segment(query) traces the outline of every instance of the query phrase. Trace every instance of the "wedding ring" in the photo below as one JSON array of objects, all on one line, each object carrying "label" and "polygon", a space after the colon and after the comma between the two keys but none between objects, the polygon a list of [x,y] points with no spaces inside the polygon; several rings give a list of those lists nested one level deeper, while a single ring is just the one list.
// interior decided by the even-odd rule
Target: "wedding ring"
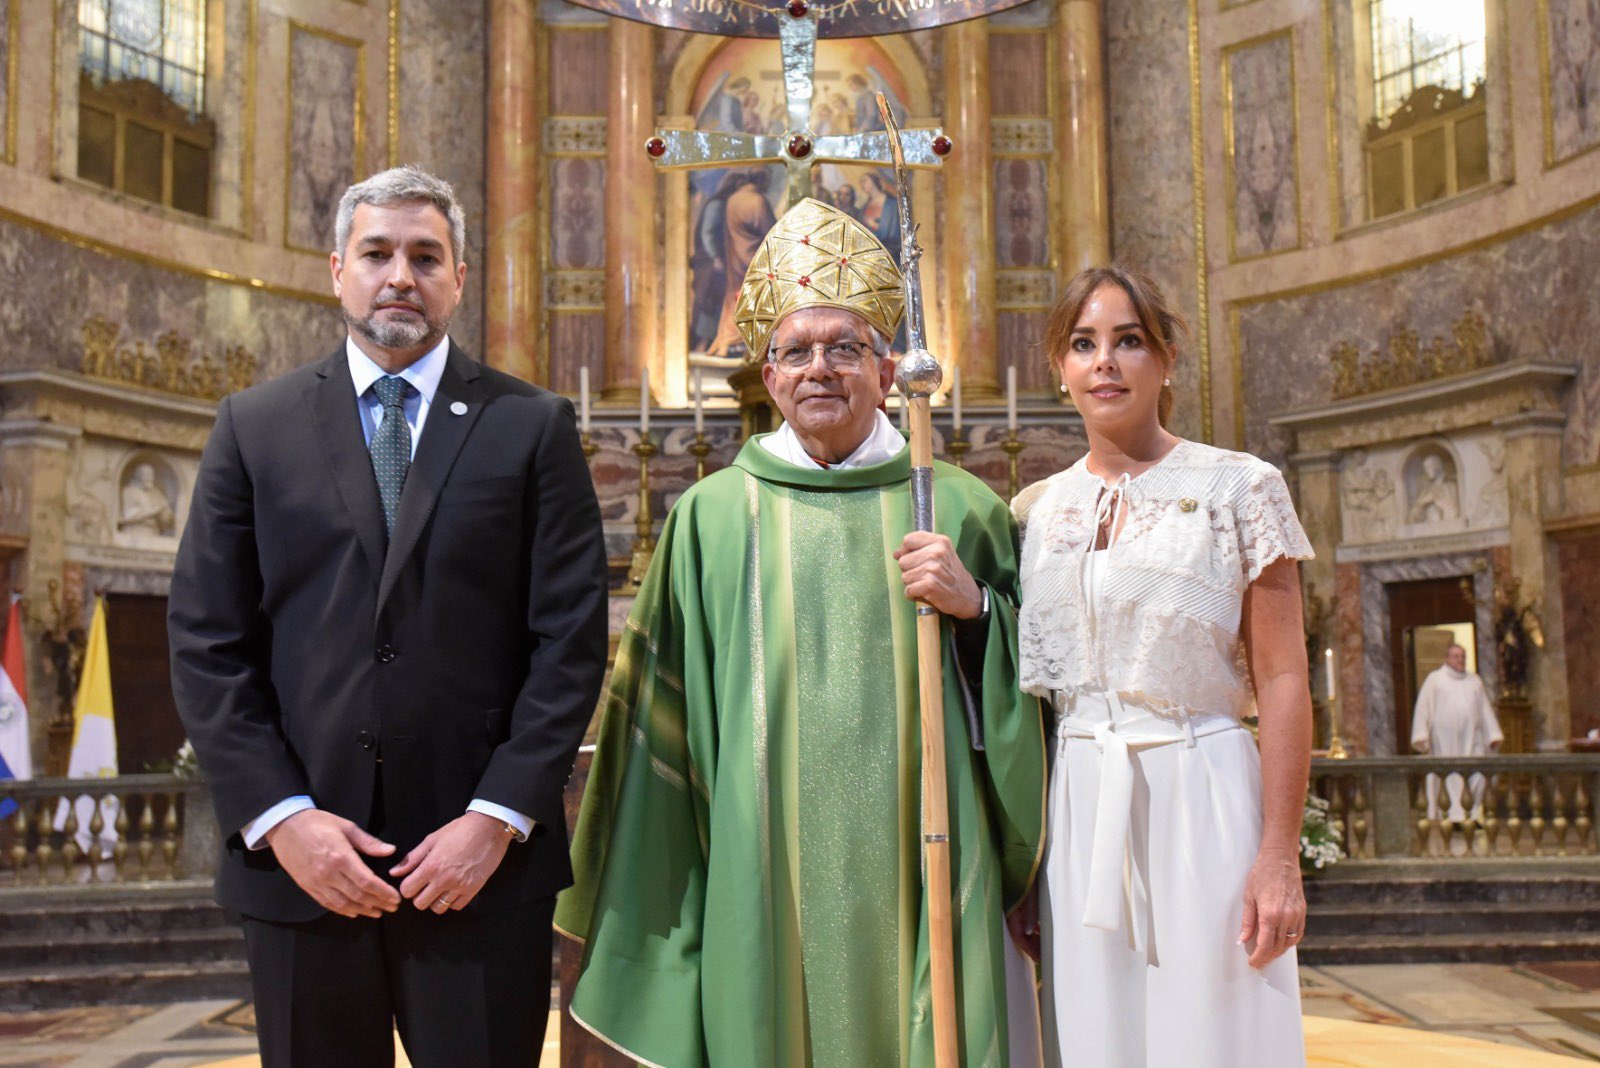
[{"label": "wedding ring", "polygon": [[1300,933],[1295,931],[1285,932],[1287,938],[1297,938],[1301,937]]},{"label": "wedding ring", "polygon": [[441,901],[445,904],[449,905],[453,904],[454,897],[452,897],[441,895],[439,899]]}]

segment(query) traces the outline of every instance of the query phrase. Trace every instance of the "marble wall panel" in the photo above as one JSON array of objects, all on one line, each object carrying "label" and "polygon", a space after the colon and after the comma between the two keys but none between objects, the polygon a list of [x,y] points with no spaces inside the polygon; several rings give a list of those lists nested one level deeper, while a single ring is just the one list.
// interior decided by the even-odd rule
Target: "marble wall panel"
[{"label": "marble wall panel", "polygon": [[551,161],[551,182],[550,255],[552,267],[603,269],[605,258],[604,210],[605,160],[591,158],[562,158]]},{"label": "marble wall panel", "polygon": [[465,212],[467,281],[461,304],[451,323],[451,336],[470,353],[482,355],[485,274],[478,268],[484,261],[486,122],[486,4],[461,4],[452,0],[405,0],[400,4],[399,111],[398,145],[389,155],[398,162],[415,162],[452,183]]},{"label": "marble wall panel", "polygon": [[1049,174],[1046,160],[1002,159],[994,164],[995,187],[996,251],[997,265],[1001,267],[1041,267],[1049,265],[1051,258],[1048,208],[1049,198]]},{"label": "marble wall panel", "polygon": [[323,252],[333,247],[336,206],[345,189],[355,180],[362,153],[359,135],[365,105],[361,81],[362,55],[360,44],[291,23],[289,57],[288,143],[284,147],[286,206],[285,242],[292,248]]},{"label": "marble wall panel", "polygon": [[1548,73],[1546,85],[1547,161],[1560,161],[1600,145],[1600,7],[1592,0],[1544,0],[1543,50]]},{"label": "marble wall panel", "polygon": [[[1190,78],[1187,5],[1169,0],[1121,0],[1106,5],[1105,19],[1112,256],[1151,275],[1197,331],[1200,323],[1194,218],[1194,176],[1190,114]],[[1183,436],[1199,438],[1201,429],[1198,363],[1192,348],[1181,352],[1173,377],[1177,400],[1173,429]]]},{"label": "marble wall panel", "polygon": [[603,380],[605,321],[603,313],[560,313],[549,316],[549,359],[550,389],[576,395],[580,384],[579,368],[586,365],[590,368],[591,388],[598,392]]},{"label": "marble wall panel", "polygon": [[[1450,336],[1451,325],[1468,309],[1485,316],[1492,336],[1511,358],[1540,358],[1577,365],[1580,373],[1567,393],[1567,422],[1563,446],[1565,463],[1576,466],[1600,463],[1600,356],[1593,339],[1600,336],[1600,289],[1593,284],[1593,265],[1600,257],[1600,208],[1592,208],[1506,240],[1407,270],[1306,295],[1248,305],[1239,310],[1238,345],[1242,379],[1237,383],[1244,410],[1245,448],[1283,465],[1289,443],[1287,433],[1266,424],[1271,416],[1332,400],[1331,348],[1347,339],[1364,349],[1383,347],[1394,330],[1410,326],[1424,339]],[[1496,211],[1493,203],[1483,202],[1483,211]]]},{"label": "marble wall panel", "polygon": [[1297,197],[1293,54],[1291,37],[1287,32],[1227,52],[1223,58],[1228,110],[1226,116],[1230,241],[1230,258],[1241,259],[1297,247],[1300,243]]},{"label": "marble wall panel", "polygon": [[1572,735],[1578,738],[1600,727],[1600,530],[1583,536],[1563,540],[1559,545],[1564,623]]},{"label": "marble wall panel", "polygon": [[1019,115],[1045,115],[1049,109],[1046,35],[1034,32],[1024,33],[991,33],[989,40],[991,111],[996,116]]},{"label": "marble wall panel", "polygon": [[121,325],[123,341],[153,341],[161,332],[176,330],[205,352],[216,353],[226,346],[245,345],[259,360],[258,378],[264,380],[333,352],[345,330],[335,307],[147,266],[137,261],[87,250],[56,240],[27,227],[0,220],[0,290],[8,295],[0,304],[0,334],[9,340],[0,353],[0,368],[13,369],[49,367],[76,370],[81,366],[83,322],[94,314]]},{"label": "marble wall panel", "polygon": [[22,0],[0,0],[0,161],[9,162],[10,153],[8,149],[15,135],[12,126],[11,108],[13,101],[10,94],[11,66],[14,58],[12,49],[13,11]]},{"label": "marble wall panel", "polygon": [[607,114],[609,79],[608,34],[602,30],[561,28],[552,28],[549,34],[548,47],[551,60],[548,114],[557,116],[576,115],[594,116]]},{"label": "marble wall panel", "polygon": [[1000,311],[997,315],[997,330],[999,341],[999,364],[1003,381],[1003,368],[1009,364],[1017,367],[1018,390],[1049,390],[1053,388],[1053,381],[1044,350],[1042,335],[1048,312],[1042,311]]}]

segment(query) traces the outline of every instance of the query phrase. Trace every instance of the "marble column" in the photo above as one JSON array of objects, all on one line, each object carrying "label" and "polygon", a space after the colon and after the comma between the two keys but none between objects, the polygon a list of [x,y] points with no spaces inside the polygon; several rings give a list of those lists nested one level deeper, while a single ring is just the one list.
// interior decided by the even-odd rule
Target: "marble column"
[{"label": "marble column", "polygon": [[489,89],[486,170],[485,353],[489,365],[530,382],[548,378],[548,359],[539,357],[544,344],[540,323],[542,288],[538,203],[545,181],[539,155],[538,79],[545,77],[536,0],[491,0],[488,66]]},{"label": "marble column", "polygon": [[945,187],[943,254],[951,362],[962,369],[964,397],[970,400],[992,399],[1000,393],[1001,375],[996,312],[996,272],[993,162],[989,86],[989,49],[987,20],[975,18],[944,29],[945,127],[954,142],[954,150],[944,165]]},{"label": "marble column", "polygon": [[656,229],[657,177],[644,146],[653,131],[654,28],[647,24],[614,17],[609,26],[610,88],[605,185],[606,313],[606,342],[602,402],[637,406],[641,368],[654,364],[659,345],[658,272]]},{"label": "marble column", "polygon": [[55,675],[47,665],[44,644],[40,639],[44,627],[55,622],[51,615],[50,581],[64,586],[67,512],[67,482],[73,463],[73,450],[83,435],[79,429],[30,418],[0,425],[0,446],[14,455],[5,464],[9,470],[26,471],[25,500],[27,539],[20,568],[13,568],[13,581],[19,580],[27,604],[27,681],[29,696],[29,730],[36,777],[65,775],[70,735],[53,734],[50,727],[63,712],[70,716],[70,708],[62,709]]},{"label": "marble column", "polygon": [[1103,63],[1103,0],[1059,0],[1054,25],[1057,74],[1052,80],[1054,128],[1059,175],[1056,210],[1053,214],[1059,286],[1082,269],[1110,263],[1109,195],[1106,93]]},{"label": "marble column", "polygon": [[1545,647],[1532,653],[1529,695],[1534,717],[1534,742],[1536,751],[1563,751],[1569,741],[1571,723],[1558,545],[1545,534],[1545,522],[1562,512],[1564,488],[1561,458],[1561,437],[1565,419],[1559,411],[1526,411],[1497,420],[1495,424],[1505,435],[1504,475],[1508,496],[1511,573],[1518,580],[1520,599],[1536,599]]}]

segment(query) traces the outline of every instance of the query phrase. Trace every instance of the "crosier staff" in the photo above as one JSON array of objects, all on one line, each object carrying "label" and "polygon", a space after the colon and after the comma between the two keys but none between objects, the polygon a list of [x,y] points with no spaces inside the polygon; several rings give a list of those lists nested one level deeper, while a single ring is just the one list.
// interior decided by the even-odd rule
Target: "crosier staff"
[{"label": "crosier staff", "polygon": [[[931,993],[936,1068],[956,1068],[959,1064],[957,1018],[954,982],[952,907],[943,699],[944,695],[940,620],[937,610],[923,601],[916,608],[922,758],[925,889],[928,901]],[[925,348],[917,227],[911,208],[911,191],[898,125],[883,93],[877,93],[877,105],[887,130],[896,175],[902,234],[900,260],[903,283],[908,350],[898,365],[897,386],[909,405],[911,466],[910,488],[915,530],[934,531],[933,464],[929,399],[942,383],[942,370],[936,358]]]}]

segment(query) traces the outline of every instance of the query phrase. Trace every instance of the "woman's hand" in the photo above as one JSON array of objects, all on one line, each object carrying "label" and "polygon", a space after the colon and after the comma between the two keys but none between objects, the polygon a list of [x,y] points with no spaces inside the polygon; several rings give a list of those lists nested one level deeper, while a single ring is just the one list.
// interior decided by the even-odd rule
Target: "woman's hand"
[{"label": "woman's hand", "polygon": [[1264,848],[1258,854],[1247,878],[1239,943],[1250,946],[1249,965],[1260,970],[1299,942],[1304,933],[1307,912],[1297,854],[1279,849]]},{"label": "woman's hand", "polygon": [[1038,882],[1036,881],[1024,898],[1006,917],[1007,928],[1017,948],[1033,961],[1038,962],[1041,957],[1041,938],[1038,911]]}]

